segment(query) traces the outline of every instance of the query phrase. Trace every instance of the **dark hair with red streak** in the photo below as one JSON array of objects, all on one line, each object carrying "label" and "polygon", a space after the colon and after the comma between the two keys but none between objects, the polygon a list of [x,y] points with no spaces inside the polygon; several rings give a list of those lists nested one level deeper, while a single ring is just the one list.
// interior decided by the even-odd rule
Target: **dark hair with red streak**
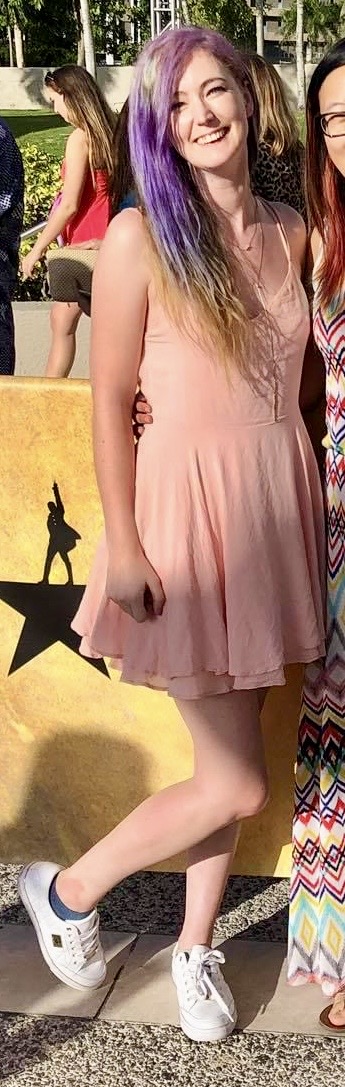
[{"label": "dark hair with red streak", "polygon": [[320,272],[319,288],[321,305],[328,306],[340,294],[345,278],[345,179],[330,159],[320,121],[319,91],[326,77],[334,70],[345,65],[345,38],[335,44],[326,54],[315,70],[310,82],[307,98],[307,126],[306,171],[307,198],[311,229],[316,227],[323,241],[323,260]]}]

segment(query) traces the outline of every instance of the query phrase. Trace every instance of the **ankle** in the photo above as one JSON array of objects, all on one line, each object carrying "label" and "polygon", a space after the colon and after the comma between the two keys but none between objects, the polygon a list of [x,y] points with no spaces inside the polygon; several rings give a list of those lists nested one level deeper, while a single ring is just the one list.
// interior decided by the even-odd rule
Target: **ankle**
[{"label": "ankle", "polygon": [[177,941],[176,950],[180,952],[190,952],[193,947],[200,946],[212,948],[213,931],[202,929],[182,930],[181,934]]},{"label": "ankle", "polygon": [[68,869],[58,873],[55,884],[56,891],[59,897],[66,907],[75,912],[82,913],[90,912],[94,908],[94,904],[90,902],[90,894],[80,881],[71,877]]}]

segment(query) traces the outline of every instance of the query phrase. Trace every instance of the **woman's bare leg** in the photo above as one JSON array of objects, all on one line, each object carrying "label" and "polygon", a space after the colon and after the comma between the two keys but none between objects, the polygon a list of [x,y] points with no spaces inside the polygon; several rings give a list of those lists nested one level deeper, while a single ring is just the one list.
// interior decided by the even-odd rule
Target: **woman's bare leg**
[{"label": "woman's bare leg", "polygon": [[76,347],[76,332],[82,311],[77,303],[54,302],[51,311],[50,319],[52,339],[45,373],[45,377],[58,378],[63,378],[68,376],[74,362]]},{"label": "woman's bare leg", "polygon": [[[186,902],[184,924],[177,944],[181,950],[188,950],[195,944],[211,945],[214,926],[231,869],[240,834],[240,822],[235,823],[218,831],[202,842],[192,847],[188,852],[186,880]],[[262,746],[259,717],[267,691],[260,689],[257,694],[258,746],[257,753],[258,765],[264,766],[264,754]]]},{"label": "woman's bare leg", "polygon": [[[260,726],[257,693],[253,691],[236,691],[229,694],[190,701],[179,701],[177,705],[193,739],[195,758],[194,775],[190,780],[174,785],[143,802],[111,832],[70,868],[59,874],[56,885],[58,895],[70,909],[82,912],[90,910],[109,889],[131,874],[204,841],[230,824],[258,811],[265,805],[267,796],[267,782]],[[209,901],[205,901],[203,915],[208,928],[215,909],[215,902],[212,893]],[[219,863],[222,871],[221,881],[223,887],[228,861]]]},{"label": "woman's bare leg", "polygon": [[235,854],[240,833],[240,823],[236,822],[228,827],[216,832],[199,845],[192,847],[188,852],[186,879],[186,902],[184,923],[178,942],[179,949],[189,951],[195,944],[211,946],[215,921],[219,913],[219,909]]}]

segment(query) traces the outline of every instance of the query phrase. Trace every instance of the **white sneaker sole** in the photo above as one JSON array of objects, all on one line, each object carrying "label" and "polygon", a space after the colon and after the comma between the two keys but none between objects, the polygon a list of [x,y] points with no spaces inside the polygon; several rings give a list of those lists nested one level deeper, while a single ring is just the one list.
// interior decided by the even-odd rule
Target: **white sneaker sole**
[{"label": "white sneaker sole", "polygon": [[232,1034],[235,1028],[237,1021],[237,1012],[234,1010],[234,1019],[222,1027],[211,1027],[210,1029],[202,1028],[197,1024],[191,1025],[189,1021],[184,1018],[183,1011],[180,1011],[180,1026],[185,1035],[191,1040],[197,1042],[214,1042],[224,1040]]},{"label": "white sneaker sole", "polygon": [[51,958],[36,914],[27,895],[25,883],[27,874],[32,866],[29,863],[22,871],[19,876],[18,883],[18,891],[24,906],[27,911],[35,929],[40,949],[44,959],[51,972],[62,982],[72,988],[81,991],[88,991],[100,988],[104,983],[106,976],[106,966],[104,969],[104,975],[100,981],[96,984],[92,983],[79,983],[73,979],[56,965]]}]

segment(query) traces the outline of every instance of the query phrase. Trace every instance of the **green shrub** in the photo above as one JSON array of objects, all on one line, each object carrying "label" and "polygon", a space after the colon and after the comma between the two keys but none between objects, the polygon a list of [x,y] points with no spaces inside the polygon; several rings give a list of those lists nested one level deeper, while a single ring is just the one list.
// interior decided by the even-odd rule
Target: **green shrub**
[{"label": "green shrub", "polygon": [[[48,217],[52,204],[61,187],[60,172],[60,162],[33,144],[29,144],[22,148],[22,152],[25,175],[25,197],[24,228],[35,225]],[[46,281],[46,262],[42,261],[35,269],[32,278],[27,280],[23,283],[20,272],[15,294],[17,300],[39,300],[47,296]],[[22,257],[28,253],[35,241],[35,236],[22,242],[21,251]]]}]

